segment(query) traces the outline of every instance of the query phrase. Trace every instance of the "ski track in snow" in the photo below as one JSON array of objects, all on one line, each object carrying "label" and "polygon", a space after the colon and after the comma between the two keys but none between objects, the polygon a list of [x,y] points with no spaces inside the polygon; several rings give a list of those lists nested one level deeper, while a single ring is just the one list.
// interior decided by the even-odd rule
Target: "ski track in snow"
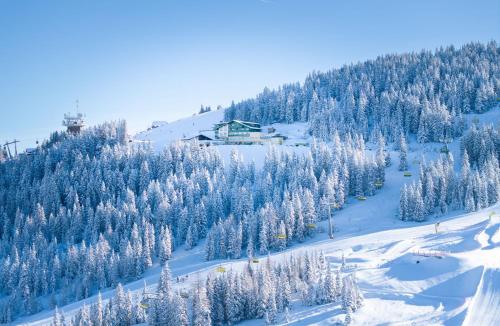
[{"label": "ski track in snow", "polygon": [[[359,285],[365,297],[364,305],[353,315],[353,325],[500,325],[500,204],[469,214],[456,211],[421,223],[399,221],[396,216],[399,203],[399,190],[404,183],[413,180],[418,174],[418,165],[423,155],[428,163],[439,155],[440,144],[418,144],[411,141],[409,155],[410,170],[414,177],[405,177],[397,169],[397,152],[391,152],[392,164],[386,171],[386,184],[376,195],[360,203],[352,197],[344,209],[334,212],[335,238],[331,241],[324,232],[301,244],[296,244],[282,252],[270,254],[271,259],[277,261],[306,250],[323,251],[327,260],[336,269],[340,264],[344,253],[347,265],[355,270]],[[189,287],[199,279],[203,280],[220,265],[238,271],[246,265],[246,259],[204,261],[204,241],[190,251],[177,249],[169,263],[176,289]],[[207,129],[223,118],[222,110],[180,120],[137,135],[136,141],[152,141],[154,150],[159,151],[175,139],[190,136],[183,134],[188,130],[194,130],[194,134],[203,129]],[[339,304],[305,307],[295,302],[287,324],[294,325],[330,325],[345,320]],[[142,278],[124,285],[125,290],[130,290],[137,300],[146,284],[149,289],[154,289],[159,278],[160,268],[157,262]],[[258,168],[263,162],[268,146],[217,146],[223,159],[227,160],[231,149],[235,147],[247,158],[254,160]],[[19,319],[13,324],[50,325],[54,311],[46,310],[37,314]],[[305,124],[277,125],[278,131],[298,139],[302,137],[306,128]],[[60,308],[66,317],[73,316],[83,304],[91,304],[97,300],[95,295],[84,300],[72,303]],[[500,116],[498,108],[482,115],[469,115],[468,119],[478,118],[481,123],[498,123]],[[457,169],[460,163],[459,140],[449,144]],[[432,250],[445,253],[442,258],[418,256],[414,253]],[[115,294],[113,289],[102,291],[102,297],[105,302]],[[240,325],[264,325],[264,320],[243,321]],[[304,152],[307,148],[281,146],[283,149]],[[327,221],[322,221],[317,228],[327,229]],[[186,282],[176,283],[176,277],[187,277]],[[434,224],[438,221],[442,222],[436,234]],[[265,261],[265,257],[261,257],[260,264]]]}]

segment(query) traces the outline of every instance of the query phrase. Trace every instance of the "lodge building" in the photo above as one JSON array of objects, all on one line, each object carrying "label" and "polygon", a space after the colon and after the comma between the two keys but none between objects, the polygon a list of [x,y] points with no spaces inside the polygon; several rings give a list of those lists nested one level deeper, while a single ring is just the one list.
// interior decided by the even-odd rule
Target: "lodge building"
[{"label": "lodge building", "polygon": [[209,136],[202,134],[187,138],[182,139],[183,142],[195,142],[202,146],[219,145],[229,144],[234,145],[253,145],[257,144],[261,145],[266,143],[282,145],[287,138],[286,136],[275,132],[275,128],[269,128],[267,133],[263,133],[261,125],[259,123],[237,120],[233,120],[226,122],[220,122],[214,125],[212,131],[214,136]]},{"label": "lodge building", "polygon": [[262,137],[262,129],[259,123],[236,120],[225,122],[220,122],[214,126],[215,138],[223,141],[228,144],[259,144],[263,142]]}]

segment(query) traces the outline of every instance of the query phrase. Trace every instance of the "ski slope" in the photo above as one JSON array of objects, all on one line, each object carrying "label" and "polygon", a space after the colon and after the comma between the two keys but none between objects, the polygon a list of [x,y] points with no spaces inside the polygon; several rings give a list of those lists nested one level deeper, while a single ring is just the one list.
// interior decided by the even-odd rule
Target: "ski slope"
[{"label": "ski slope", "polygon": [[[392,164],[386,171],[386,181],[382,190],[363,202],[351,197],[346,208],[334,213],[335,237],[332,241],[324,232],[301,244],[270,255],[271,260],[280,260],[302,251],[323,251],[327,260],[334,268],[338,268],[344,254],[348,269],[355,271],[359,286],[365,297],[364,305],[352,315],[354,325],[500,325],[500,204],[472,213],[452,212],[438,218],[430,218],[425,223],[402,222],[397,219],[400,187],[418,175],[418,164],[423,158],[428,161],[435,159],[439,154],[440,144],[420,144],[410,142],[408,159],[413,177],[405,177],[397,168],[398,152],[391,152]],[[176,289],[189,288],[199,279],[203,279],[221,265],[227,269],[240,270],[247,264],[246,259],[204,261],[204,242],[189,251],[177,249],[169,263]],[[135,136],[136,141],[151,141],[155,150],[159,151],[173,141],[198,134],[199,130],[208,129],[223,118],[223,111],[215,111],[169,123]],[[289,325],[329,325],[342,322],[345,316],[338,303],[306,308],[296,299],[289,315]],[[253,160],[260,166],[263,162],[268,146],[232,146],[224,145],[215,147],[226,160],[232,148],[237,148],[246,161]],[[156,263],[140,279],[124,285],[125,290],[130,290],[137,301],[145,285],[150,289],[155,288],[159,278],[160,266]],[[46,310],[37,314],[19,319],[13,324],[50,325],[54,311]],[[275,125],[279,132],[302,139],[308,126],[304,124]],[[91,304],[97,300],[96,295],[81,301],[72,303],[60,308],[67,318],[72,316],[85,304]],[[479,116],[470,115],[468,119],[478,118],[481,123],[499,122],[499,109]],[[455,141],[449,146],[458,169],[459,163],[459,142]],[[102,292],[103,301],[107,301],[115,294],[112,288]],[[242,322],[241,325],[264,325],[263,319]],[[308,148],[281,146],[285,150],[301,152]],[[328,229],[325,221],[320,223],[318,229]],[[439,220],[440,225],[436,233],[435,224]],[[187,279],[181,282],[176,282],[177,277]],[[265,263],[265,257],[261,257],[260,264]]]},{"label": "ski slope", "polygon": [[[354,324],[359,325],[414,323],[418,325],[494,325],[500,323],[500,285],[498,279],[500,271],[500,232],[500,215],[491,213],[500,211],[500,204],[476,213],[455,216],[451,214],[440,218],[441,224],[436,235],[433,220],[420,224],[399,222],[395,217],[399,186],[406,180],[391,166],[387,181],[387,189],[363,202],[354,201],[335,216],[336,237],[332,241],[323,233],[305,243],[271,255],[272,260],[285,259],[288,255],[305,250],[323,251],[328,261],[336,268],[340,265],[342,252],[345,256],[347,264],[355,270],[359,285],[365,296],[364,306],[353,315]],[[187,288],[198,279],[204,279],[208,273],[215,273],[215,267],[221,265],[229,269],[242,269],[246,263],[245,259],[230,261],[204,261],[203,243],[190,251],[177,250],[170,264],[174,278],[188,276],[187,281],[175,284],[176,288]],[[338,305],[333,304],[306,308],[295,302],[289,318],[291,325],[326,325],[342,321],[344,316]],[[138,297],[146,283],[149,288],[155,287],[159,277],[160,268],[156,264],[142,279],[125,285],[125,289],[129,290]],[[54,311],[45,311],[16,322],[32,325],[49,325]],[[93,297],[60,308],[67,316],[71,316],[84,304],[90,304],[97,299]],[[447,253],[441,258],[418,256],[415,252],[437,251]],[[114,293],[111,289],[102,293],[104,301],[109,299]],[[243,323],[243,325],[263,325],[262,319]]]},{"label": "ski slope", "polygon": [[479,286],[468,310],[464,324],[473,325],[496,325],[500,319],[500,296],[498,292],[500,288],[500,269],[487,268],[483,272]]},{"label": "ski slope", "polygon": [[[162,125],[156,128],[141,132],[134,136],[135,143],[149,143],[155,151],[159,152],[171,143],[185,138],[189,138],[201,134],[214,138],[214,133],[212,130],[214,124],[224,120],[224,111],[223,109],[192,116]],[[288,137],[281,149],[289,152],[294,151],[300,153],[308,151],[308,147],[301,146],[296,148],[295,143],[308,143],[312,139],[307,135],[308,127],[308,123],[299,123],[289,124],[277,123],[269,126],[262,126],[264,132],[271,126],[278,132]],[[246,162],[254,161],[257,168],[261,167],[266,154],[269,150],[269,143],[262,145],[217,145],[216,147],[219,152],[224,163],[229,163],[230,154],[233,149],[237,149]]]},{"label": "ski slope", "polygon": [[154,149],[158,151],[162,150],[165,146],[174,141],[195,136],[201,133],[206,134],[208,137],[213,136],[213,132],[207,131],[212,129],[214,124],[224,120],[224,110],[220,110],[212,111],[196,115],[178,120],[171,123],[162,123],[159,127],[141,132],[135,135],[134,139],[137,141],[150,142]]},{"label": "ski slope", "polygon": [[[272,260],[285,259],[291,254],[306,250],[323,251],[327,260],[335,267],[339,266],[343,252],[348,266],[355,270],[359,285],[365,296],[364,306],[353,315],[354,325],[394,324],[439,325],[497,325],[500,321],[500,286],[499,282],[500,264],[499,228],[500,214],[490,215],[494,211],[500,211],[500,204],[476,213],[445,217],[436,235],[433,221],[422,224],[397,222],[389,214],[381,212],[378,217],[385,221],[385,230],[374,231],[377,227],[362,227],[373,223],[374,215],[364,215],[374,209],[376,201],[372,200],[362,203],[355,203],[349,211],[339,213],[336,219],[338,231],[334,240],[328,239],[324,233],[306,243],[271,255]],[[229,269],[241,269],[246,265],[246,260],[204,262],[202,245],[189,252],[182,250],[176,251],[170,265],[174,278],[188,276],[187,281],[174,284],[177,289],[188,287],[198,279],[204,279],[208,273],[215,273],[215,267],[221,265]],[[309,307],[304,307],[295,301],[289,320],[291,325],[326,325],[342,321],[344,316],[337,304]],[[124,287],[139,297],[145,282],[151,289],[155,287],[159,277],[159,266],[150,269],[143,279],[128,284]],[[32,325],[49,325],[54,311],[46,311],[18,321]],[[90,304],[96,300],[96,296],[60,308],[68,316],[72,316],[84,303]],[[442,258],[419,256],[415,252],[429,252],[433,250],[446,253]],[[245,325],[263,325],[262,319],[241,323]],[[481,239],[483,232],[490,233],[495,230],[484,243]],[[113,295],[113,290],[102,292],[105,300]]]}]

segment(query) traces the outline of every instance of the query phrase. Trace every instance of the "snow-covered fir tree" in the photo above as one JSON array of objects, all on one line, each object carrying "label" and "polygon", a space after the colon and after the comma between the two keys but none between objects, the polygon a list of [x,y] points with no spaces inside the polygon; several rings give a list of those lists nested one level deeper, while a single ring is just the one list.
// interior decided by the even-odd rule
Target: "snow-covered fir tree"
[{"label": "snow-covered fir tree", "polygon": [[297,83],[284,85],[275,90],[265,89],[255,98],[232,104],[225,112],[225,120],[236,119],[259,122],[263,124],[278,122],[289,123],[297,121],[310,122],[310,133],[317,138],[332,141],[337,133],[343,138],[348,134],[359,134],[366,140],[375,137],[379,130],[388,142],[397,142],[401,134],[416,136],[419,142],[440,142],[460,135],[464,129],[463,113],[483,113],[494,106],[499,87],[500,53],[497,42],[493,41],[486,44],[472,43],[456,48],[452,46],[440,48],[433,52],[425,51],[396,55],[388,55],[361,63],[348,65],[322,73],[316,72],[310,74],[302,84]]},{"label": "snow-covered fir tree", "polygon": [[400,150],[399,159],[399,164],[398,169],[401,171],[406,171],[408,168],[408,157],[407,159],[408,153],[408,149],[407,145],[406,140],[403,134],[401,134],[399,142],[399,152]]},{"label": "snow-covered fir tree", "polygon": [[454,160],[451,153],[445,153],[438,159],[430,164],[421,163],[418,181],[405,185],[401,191],[399,213],[401,220],[423,221],[426,216],[445,213],[450,209],[462,208],[468,212],[487,207],[497,202],[500,197],[500,167],[499,163],[500,153],[500,127],[485,126],[480,129],[474,124],[466,133],[461,140],[462,157],[461,170],[459,174],[454,172]]},{"label": "snow-covered fir tree", "polygon": [[[149,295],[149,304],[146,310],[133,302],[130,295],[126,293],[120,284],[117,288],[114,296],[104,307],[100,298],[92,307],[84,306],[70,322],[77,325],[84,324],[89,321],[89,325],[130,325],[146,321],[152,325],[215,325],[222,324],[233,325],[245,320],[262,319],[268,324],[275,324],[288,315],[292,305],[292,300],[300,295],[301,289],[308,288],[311,292],[307,294],[315,299],[308,304],[338,303],[344,310],[353,313],[362,305],[363,297],[357,285],[354,274],[347,274],[342,277],[338,270],[335,278],[330,266],[326,261],[322,253],[307,252],[298,256],[290,256],[288,260],[278,263],[273,262],[268,258],[256,267],[250,260],[242,272],[227,271],[214,275],[209,275],[205,282],[198,280],[189,293],[189,298],[184,298],[172,290],[168,264],[163,268],[157,290],[153,296]],[[60,322],[64,325],[70,325],[56,312],[52,323]],[[104,323],[95,323],[100,319]]]},{"label": "snow-covered fir tree", "polygon": [[[129,146],[125,122],[107,123],[87,130],[78,135],[56,132],[32,154],[13,160],[0,160],[0,323],[9,322],[18,317],[88,297],[104,289],[137,279],[156,262],[166,265],[177,247],[191,249],[206,237],[206,259],[251,257],[287,248],[316,235],[318,222],[328,218],[331,210],[343,209],[349,196],[373,196],[385,178],[384,168],[391,163],[387,148],[392,143],[400,151],[399,168],[406,171],[408,163],[406,140],[447,142],[466,131],[463,114],[484,112],[493,107],[500,85],[500,52],[496,41],[400,55],[390,55],[323,73],[312,73],[303,84],[285,85],[276,90],[265,89],[257,98],[233,104],[224,112],[227,120],[236,118],[264,123],[306,121],[310,124],[309,132],[315,139],[304,154],[290,153],[271,147],[261,169],[245,162],[235,150],[226,169],[217,150],[175,142],[158,154],[146,146]],[[400,200],[400,219],[420,221],[433,214],[443,214],[452,209],[477,210],[497,202],[500,198],[499,127],[473,127],[462,138],[461,175],[453,173],[453,156],[446,154],[431,164],[422,163],[418,181],[402,188]],[[100,315],[107,323],[136,321],[144,319],[126,292],[118,289],[112,305],[88,306],[78,317],[81,323]],[[240,303],[232,302],[233,311],[228,315],[212,297],[225,281],[216,280],[205,289],[211,306],[210,319],[215,323],[235,321]],[[284,309],[288,296],[276,293],[248,302],[252,308],[245,314],[273,321],[274,307],[269,311],[263,308],[273,295],[277,311]],[[261,292],[244,282],[262,282],[284,277],[278,272],[255,271],[262,278],[235,279],[231,294],[235,297],[249,285],[257,299]],[[308,268],[305,279],[325,285],[320,292],[315,285],[304,290],[312,302],[330,300],[333,289],[326,286],[326,277],[316,277]],[[174,292],[162,304],[167,312],[173,306],[180,317],[176,325],[186,323],[185,302]],[[296,276],[290,280],[291,293],[303,290]],[[366,150],[366,141],[378,144],[375,156]],[[341,288],[336,273],[334,288],[338,298]]]},{"label": "snow-covered fir tree", "polygon": [[363,138],[356,134],[334,144],[314,141],[309,151],[303,154],[283,152],[273,146],[269,149],[263,169],[256,170],[252,163],[245,163],[236,151],[232,155],[229,169],[225,169],[219,154],[214,150],[175,142],[159,154],[146,147],[129,147],[124,136],[125,123],[110,123],[87,130],[78,136],[56,133],[32,155],[0,163],[0,214],[2,218],[0,246],[2,257],[0,272],[0,290],[7,298],[0,301],[0,320],[37,312],[47,304],[39,298],[50,295],[52,307],[90,296],[105,288],[136,279],[156,261],[164,264],[171,258],[173,250],[179,246],[191,248],[206,236],[206,259],[239,258],[250,250],[266,254],[271,251],[284,249],[315,235],[318,221],[329,218],[321,204],[328,203],[341,210],[349,195],[375,195],[374,184],[385,166],[365,151]]}]

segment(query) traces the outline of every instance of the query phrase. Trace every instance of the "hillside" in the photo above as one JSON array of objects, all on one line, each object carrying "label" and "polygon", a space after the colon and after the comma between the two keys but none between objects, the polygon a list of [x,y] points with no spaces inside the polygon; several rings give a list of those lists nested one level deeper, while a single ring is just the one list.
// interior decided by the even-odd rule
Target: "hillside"
[{"label": "hillside", "polygon": [[[496,258],[500,253],[500,214],[491,214],[500,210],[498,205],[477,213],[439,218],[441,222],[439,232],[435,234],[434,223],[416,224],[410,225],[395,221],[393,217],[394,207],[381,207],[381,202],[389,203],[396,201],[389,195],[378,201],[374,199],[365,203],[357,203],[350,209],[338,214],[335,219],[338,230],[335,240],[328,240],[323,236],[300,247],[270,256],[272,260],[278,260],[301,250],[311,249],[323,251],[330,264],[340,266],[342,252],[346,258],[346,263],[353,266],[365,297],[365,304],[354,318],[355,324],[393,323],[416,322],[420,324],[439,324],[460,325],[466,320],[468,325],[494,325],[500,317],[494,313],[499,307],[498,297],[500,289],[496,281],[500,266]],[[222,261],[204,262],[199,248],[191,252],[177,251],[170,262],[173,277],[190,276],[189,281],[174,285],[176,289],[187,286],[209,273],[215,273],[215,267],[222,265],[229,269],[241,269],[246,263],[245,259],[228,262]],[[307,325],[318,322],[327,323],[343,320],[337,304],[308,308],[295,303],[291,316],[291,325]],[[126,289],[139,296],[145,283],[152,288],[157,285],[160,269],[156,267],[149,271],[143,279],[126,285]],[[51,310],[18,321],[32,325],[49,325],[54,314]],[[96,296],[61,308],[66,316],[71,316],[83,303],[90,304],[96,301]],[[426,253],[434,251],[444,252],[443,258],[419,256],[416,252]],[[369,213],[377,211],[383,223],[374,225],[369,221],[374,217]],[[113,291],[102,292],[104,300],[113,295]],[[389,187],[397,185],[401,180],[388,181]]]},{"label": "hillside", "polygon": [[[156,128],[137,133],[134,137],[135,142],[139,144],[144,143],[150,144],[155,151],[159,152],[172,143],[181,139],[193,137],[199,134],[203,134],[212,138],[214,137],[213,126],[221,121],[224,121],[224,110],[217,110],[174,121]],[[277,132],[289,137],[280,149],[290,152],[304,153],[307,149],[302,146],[296,148],[295,143],[308,143],[313,139],[308,133],[308,123],[302,123],[286,124],[284,123],[276,123],[274,124],[261,126],[264,131],[271,127],[275,128]],[[231,150],[236,149],[243,157],[247,161],[254,161],[257,167],[261,167],[266,154],[269,150],[269,145],[256,146],[250,145],[218,145],[217,150],[227,165],[230,157]]]},{"label": "hillside", "polygon": [[[500,319],[498,315],[500,288],[496,280],[500,269],[497,258],[500,253],[500,206],[496,205],[478,212],[465,214],[455,211],[423,223],[400,222],[397,217],[400,187],[418,174],[418,162],[424,154],[426,160],[432,160],[439,156],[440,144],[419,144],[411,141],[409,154],[410,170],[414,176],[406,179],[394,163],[386,172],[386,181],[382,192],[362,202],[350,197],[347,207],[335,213],[335,240],[329,240],[325,232],[299,246],[295,245],[280,253],[272,253],[269,258],[275,262],[304,251],[323,252],[332,268],[338,268],[342,263],[342,254],[349,269],[355,271],[359,286],[365,298],[363,307],[353,315],[353,324],[360,325],[406,323],[446,325],[495,325]],[[173,279],[188,279],[180,283],[174,283],[174,289],[189,289],[198,279],[204,279],[208,274],[216,275],[216,267],[224,266],[227,270],[242,270],[246,264],[246,259],[205,261],[202,242],[191,250],[177,249],[169,262]],[[217,111],[188,118],[137,135],[136,139],[154,141],[155,150],[160,150],[190,125],[203,128],[214,123],[220,116]],[[291,325],[330,324],[344,321],[344,314],[338,304],[306,307],[295,298],[288,318]],[[130,290],[135,300],[139,300],[145,284],[151,292],[156,288],[162,268],[156,263],[139,280],[125,284],[124,289]],[[265,153],[267,149],[260,146],[224,146],[216,146],[229,159],[227,148],[235,148],[257,161],[264,159],[259,153]],[[54,312],[49,310],[16,321],[33,325],[50,325]],[[98,299],[94,296],[59,308],[67,317],[72,316],[85,304],[90,305]],[[467,117],[469,121],[478,120],[481,124],[499,120],[499,110],[493,110],[485,114]],[[449,144],[453,155],[459,157],[459,141]],[[101,292],[104,302],[115,294],[113,289]],[[242,322],[242,325],[262,324],[263,320]],[[322,221],[317,227],[327,230],[327,221]],[[397,161],[398,151],[390,153],[393,161]],[[440,224],[437,234],[434,225],[438,220]],[[264,264],[266,257],[262,256],[259,263]],[[286,127],[296,131],[293,124]],[[298,150],[295,146],[288,150]]]},{"label": "hillside", "polygon": [[[335,324],[495,325],[500,323],[500,265],[497,258],[500,254],[500,109],[497,102],[499,82],[498,45],[492,42],[426,52],[387,56],[323,73],[312,73],[303,84],[286,85],[230,107],[169,122],[153,122],[155,126],[128,138],[124,121],[91,127],[77,135],[56,132],[33,154],[0,163],[0,323],[37,325],[100,324],[124,325],[149,323],[165,325],[262,324],[326,325]],[[264,135],[271,129],[287,138],[280,144],[231,145],[218,141],[206,146],[183,140],[201,134],[213,137],[213,125],[235,118],[261,122]]]}]

